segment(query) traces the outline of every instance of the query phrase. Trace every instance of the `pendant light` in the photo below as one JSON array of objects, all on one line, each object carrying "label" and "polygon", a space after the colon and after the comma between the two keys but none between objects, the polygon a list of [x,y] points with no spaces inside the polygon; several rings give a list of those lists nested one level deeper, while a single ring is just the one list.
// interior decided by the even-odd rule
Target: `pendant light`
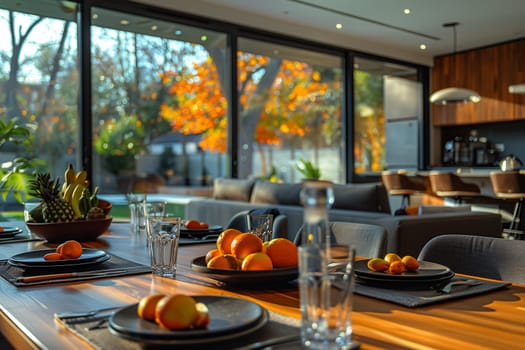
[{"label": "pendant light", "polygon": [[[463,88],[454,87],[450,87],[437,91],[430,96],[430,101],[431,103],[444,105],[450,103],[458,103],[479,102],[481,99],[480,95],[476,92],[472,90]],[[456,22],[442,24],[445,27],[453,27],[454,57],[453,67],[455,67],[456,42],[457,40],[456,27],[460,23]]]}]

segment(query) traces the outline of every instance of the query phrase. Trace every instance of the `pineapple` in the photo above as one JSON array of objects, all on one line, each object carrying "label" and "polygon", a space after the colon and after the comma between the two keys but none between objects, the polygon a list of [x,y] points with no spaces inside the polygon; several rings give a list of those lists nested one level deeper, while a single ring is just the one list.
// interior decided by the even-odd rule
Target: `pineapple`
[{"label": "pineapple", "polygon": [[53,182],[49,173],[37,173],[35,180],[32,181],[29,194],[40,199],[42,208],[42,215],[45,222],[50,223],[69,222],[74,220],[75,216],[73,209],[70,203],[64,200],[60,195],[60,184],[58,178]]}]

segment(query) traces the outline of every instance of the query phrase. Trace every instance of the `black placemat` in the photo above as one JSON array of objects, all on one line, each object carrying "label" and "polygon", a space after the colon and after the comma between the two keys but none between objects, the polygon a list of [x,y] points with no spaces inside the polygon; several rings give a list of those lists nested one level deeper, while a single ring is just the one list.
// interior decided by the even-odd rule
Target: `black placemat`
[{"label": "black placemat", "polygon": [[[125,339],[111,333],[107,327],[107,318],[87,317],[83,319],[76,318],[73,320],[62,320],[58,317],[55,317],[57,321],[69,330],[85,340],[96,349],[104,350],[108,349],[115,350],[132,350],[147,349],[148,347],[133,341]],[[270,312],[270,321],[261,329],[251,334],[239,338],[221,342],[218,342],[208,345],[216,349],[241,349],[245,346],[257,342],[261,342],[262,349],[262,342],[276,338],[289,339],[289,344],[288,349],[301,349],[299,342],[300,336],[300,321],[296,319]],[[164,347],[157,345],[149,347],[151,348],[160,349],[164,348],[169,349],[179,348],[190,349],[201,349],[207,345],[199,344],[194,346],[188,345],[175,346],[171,345]]]},{"label": "black placemat", "polygon": [[45,275],[52,273],[81,272],[92,271],[100,272],[116,270],[122,270],[121,272],[115,273],[105,277],[112,278],[118,276],[122,276],[147,273],[151,273],[151,268],[147,266],[113,255],[112,254],[110,259],[102,263],[95,265],[72,267],[63,267],[50,269],[48,268],[25,268],[12,266],[5,260],[0,260],[0,276],[8,281],[18,287],[57,283],[80,281],[93,279],[106,278],[103,276],[81,276],[66,278],[51,280],[32,282],[27,283],[17,280],[19,277],[23,277]]},{"label": "black placemat", "polygon": [[479,285],[467,286],[463,286],[459,285],[454,287],[450,293],[444,293],[433,289],[417,290],[398,289],[388,288],[382,288],[359,283],[355,284],[354,292],[361,295],[374,298],[408,307],[418,307],[465,297],[481,294],[508,287],[512,284],[504,282],[483,281],[478,279],[462,277],[455,277],[450,281],[466,280],[473,280],[481,282]]}]

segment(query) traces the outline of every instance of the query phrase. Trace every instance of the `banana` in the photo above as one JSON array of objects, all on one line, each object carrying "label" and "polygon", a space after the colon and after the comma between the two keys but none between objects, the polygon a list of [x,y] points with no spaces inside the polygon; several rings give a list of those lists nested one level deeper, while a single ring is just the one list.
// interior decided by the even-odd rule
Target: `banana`
[{"label": "banana", "polygon": [[85,181],[87,180],[87,172],[86,170],[82,170],[77,173],[75,177],[74,183],[77,184],[85,185]]},{"label": "banana", "polygon": [[69,163],[68,166],[65,171],[64,176],[64,180],[66,184],[70,184],[74,182],[75,181],[76,173],[71,163]]},{"label": "banana", "polygon": [[68,185],[63,193],[63,199],[66,201],[71,203],[71,201],[72,195],[76,187],[80,185],[73,183],[72,183]]},{"label": "banana", "polygon": [[70,203],[77,218],[81,218],[82,214],[79,206],[80,204],[80,199],[86,186],[82,184],[77,184],[73,191]]}]

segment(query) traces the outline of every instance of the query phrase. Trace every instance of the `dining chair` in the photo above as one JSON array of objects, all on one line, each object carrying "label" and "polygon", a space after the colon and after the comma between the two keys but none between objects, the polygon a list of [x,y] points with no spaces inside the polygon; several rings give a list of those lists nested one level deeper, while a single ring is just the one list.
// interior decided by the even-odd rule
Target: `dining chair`
[{"label": "dining chair", "polygon": [[521,215],[523,203],[525,196],[525,174],[521,173],[518,171],[494,171],[489,174],[493,190],[496,196],[501,199],[515,201],[514,211],[508,228],[503,230],[503,235],[513,238],[523,239],[524,237],[523,225],[521,223]]},{"label": "dining chair", "polygon": [[446,234],[435,237],[427,242],[423,247],[418,257],[418,260],[428,261],[438,263],[447,266],[454,272],[464,274],[487,278],[502,280],[518,283],[525,283],[525,241],[481,236],[454,234]]},{"label": "dining chair", "polygon": [[[382,257],[386,254],[387,238],[387,233],[384,227],[377,225],[348,222],[334,222],[329,222],[329,227],[332,243],[343,244],[352,244],[356,250],[356,255],[366,257]],[[301,242],[303,227],[297,233],[294,241],[298,246]]]},{"label": "dining chair", "polygon": [[245,232],[249,231],[249,215],[254,214],[273,214],[272,234],[272,238],[284,237],[288,237],[288,220],[286,215],[280,213],[277,209],[273,208],[261,208],[259,209],[245,210],[237,213],[231,217],[229,221],[224,228],[234,228],[240,231]]}]

